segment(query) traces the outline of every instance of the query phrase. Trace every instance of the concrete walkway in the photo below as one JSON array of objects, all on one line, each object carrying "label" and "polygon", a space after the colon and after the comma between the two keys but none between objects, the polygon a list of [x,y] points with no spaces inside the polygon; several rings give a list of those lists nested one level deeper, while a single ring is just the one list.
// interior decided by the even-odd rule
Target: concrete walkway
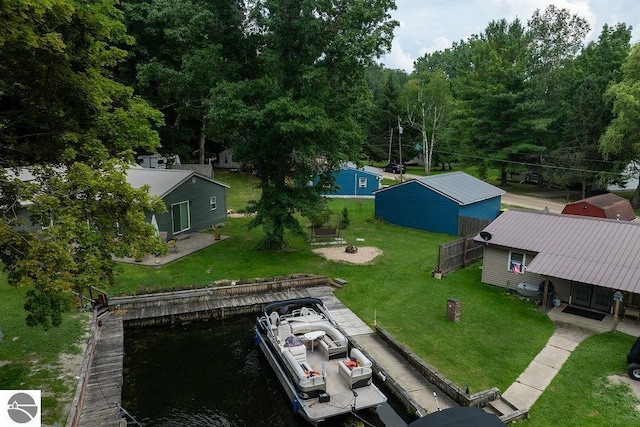
[{"label": "concrete walkway", "polygon": [[557,374],[574,349],[587,337],[596,333],[596,331],[562,323],[556,323],[556,328],[546,345],[514,383],[502,394],[502,398],[520,410],[529,410]]}]

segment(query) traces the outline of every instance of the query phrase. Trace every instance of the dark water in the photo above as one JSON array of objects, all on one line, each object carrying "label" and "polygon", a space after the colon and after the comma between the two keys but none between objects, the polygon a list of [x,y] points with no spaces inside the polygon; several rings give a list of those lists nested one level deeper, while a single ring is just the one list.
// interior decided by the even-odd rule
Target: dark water
[{"label": "dark water", "polygon": [[[125,332],[123,407],[146,427],[219,426],[310,426],[305,420],[292,413],[291,405],[269,365],[254,342],[254,328],[255,316],[239,316],[221,321],[196,322],[185,326],[132,329]],[[412,418],[401,409],[397,412],[392,406],[384,405],[378,412],[364,411],[357,413],[374,426],[404,427]],[[322,423],[326,427],[353,426],[355,418],[350,415]]]}]

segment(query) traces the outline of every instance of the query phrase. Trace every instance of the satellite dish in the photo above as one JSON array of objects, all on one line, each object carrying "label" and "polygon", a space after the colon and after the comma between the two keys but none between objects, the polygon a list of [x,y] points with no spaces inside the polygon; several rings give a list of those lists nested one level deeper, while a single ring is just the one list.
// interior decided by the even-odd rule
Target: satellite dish
[{"label": "satellite dish", "polygon": [[480,231],[480,236],[485,242],[486,243],[491,240],[492,236],[491,233],[490,233],[486,231],[482,231],[481,233]]}]

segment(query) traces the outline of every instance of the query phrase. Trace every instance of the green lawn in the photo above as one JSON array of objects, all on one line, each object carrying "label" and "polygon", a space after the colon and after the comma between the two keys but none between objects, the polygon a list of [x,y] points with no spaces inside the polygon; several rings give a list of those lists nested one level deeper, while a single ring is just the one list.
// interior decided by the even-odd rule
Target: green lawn
[{"label": "green lawn", "polygon": [[640,402],[633,395],[628,384],[613,384],[608,378],[611,374],[626,376],[626,355],[636,338],[617,332],[611,332],[589,337],[572,353],[560,372],[530,411],[531,419],[524,424],[531,427],[560,425],[567,427],[640,426],[640,413],[635,408]]},{"label": "green lawn", "polygon": [[78,379],[64,374],[64,362],[60,356],[64,354],[78,355],[82,352],[75,344],[87,333],[88,315],[79,313],[66,315],[61,327],[45,331],[41,328],[31,328],[25,325],[24,298],[25,290],[7,286],[5,274],[0,273],[0,325],[5,337],[0,343],[0,389],[8,390],[33,389],[42,390],[43,422],[47,424],[63,425],[66,420],[65,403],[72,401]]}]

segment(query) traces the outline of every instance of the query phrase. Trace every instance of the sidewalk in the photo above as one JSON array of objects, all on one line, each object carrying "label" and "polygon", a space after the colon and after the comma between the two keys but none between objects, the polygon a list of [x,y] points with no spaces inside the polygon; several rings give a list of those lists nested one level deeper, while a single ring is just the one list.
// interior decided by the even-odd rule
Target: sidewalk
[{"label": "sidewalk", "polygon": [[529,410],[557,374],[574,349],[586,338],[598,332],[577,326],[557,322],[555,331],[543,349],[510,387],[502,394],[502,398],[520,410]]}]

